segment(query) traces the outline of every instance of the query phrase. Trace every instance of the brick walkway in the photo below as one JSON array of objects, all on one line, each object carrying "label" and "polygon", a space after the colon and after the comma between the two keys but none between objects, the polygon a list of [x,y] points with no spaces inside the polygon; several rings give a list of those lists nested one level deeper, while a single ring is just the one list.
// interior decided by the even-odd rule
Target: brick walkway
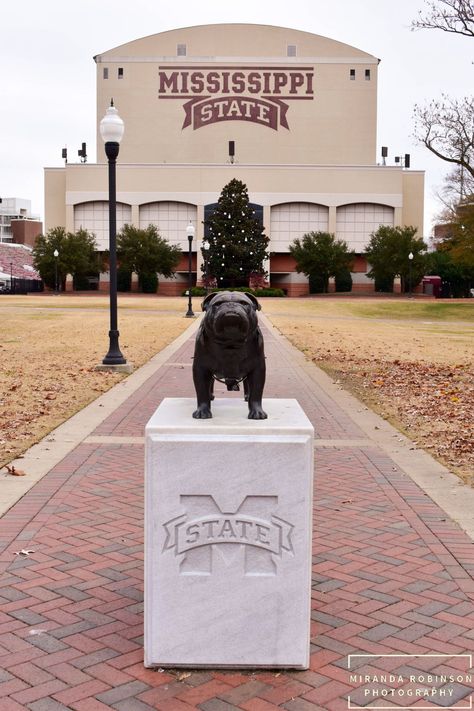
[{"label": "brick walkway", "polygon": [[[474,558],[472,542],[386,454],[368,439],[357,423],[357,412],[352,419],[298,365],[287,343],[265,329],[268,370],[266,397],[297,397],[316,430],[312,638],[311,670],[300,672],[266,671],[254,672],[159,670],[144,670],[142,645],[143,575],[143,426],[163,397],[193,396],[191,370],[192,338],[88,438],[28,492],[0,521],[0,711],[118,710],[123,711],[185,711],[196,707],[205,711],[269,711],[280,707],[289,711],[345,710],[350,708],[471,708],[470,695],[474,687],[468,676],[474,649]],[[420,688],[430,693],[424,698],[415,694]]]}]

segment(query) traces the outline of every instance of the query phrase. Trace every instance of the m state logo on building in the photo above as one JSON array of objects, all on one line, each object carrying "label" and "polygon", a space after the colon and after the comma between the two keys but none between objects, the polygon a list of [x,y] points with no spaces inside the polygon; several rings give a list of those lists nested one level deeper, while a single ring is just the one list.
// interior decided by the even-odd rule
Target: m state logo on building
[{"label": "m state logo on building", "polygon": [[288,101],[301,100],[314,100],[314,66],[242,67],[229,66],[161,65],[159,69],[159,84],[158,95],[159,99],[184,100],[183,107],[185,114],[182,129],[191,126],[195,130],[217,122],[239,120],[253,122],[275,130],[281,127],[289,129],[287,114],[289,108]]}]

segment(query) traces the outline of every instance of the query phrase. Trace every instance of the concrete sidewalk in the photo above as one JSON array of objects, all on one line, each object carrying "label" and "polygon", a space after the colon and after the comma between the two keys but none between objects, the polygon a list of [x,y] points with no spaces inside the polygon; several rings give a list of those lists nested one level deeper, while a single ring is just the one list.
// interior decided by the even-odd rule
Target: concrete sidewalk
[{"label": "concrete sidewalk", "polygon": [[[193,708],[214,711],[245,709],[249,711],[368,708],[471,708],[474,631],[474,548],[467,532],[474,536],[474,492],[340,388],[296,351],[263,318],[268,366],[266,397],[297,398],[316,429],[315,474],[312,642],[311,668],[306,672],[152,671],[143,669],[142,629],[143,567],[143,427],[163,397],[192,397],[191,359],[196,321],[182,337],[142,368],[55,431],[17,464],[28,473],[22,479],[0,478],[0,504],[6,512],[0,522],[0,710],[98,710],[102,709],[183,711]],[[240,393],[224,393],[219,385],[216,396],[240,397]]]}]

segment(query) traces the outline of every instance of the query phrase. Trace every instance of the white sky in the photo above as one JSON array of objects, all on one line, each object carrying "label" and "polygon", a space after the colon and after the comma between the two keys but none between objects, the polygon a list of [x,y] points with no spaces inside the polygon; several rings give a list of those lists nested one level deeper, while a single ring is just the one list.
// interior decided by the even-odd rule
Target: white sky
[{"label": "white sky", "polygon": [[460,97],[472,91],[474,40],[435,31],[410,31],[410,22],[425,5],[423,0],[242,0],[224,3],[220,0],[180,0],[174,3],[160,0],[6,0],[0,8],[0,196],[30,199],[34,213],[44,218],[43,166],[62,166],[61,149],[67,145],[70,161],[75,160],[82,141],[87,141],[88,162],[95,162],[95,66],[93,56],[119,45],[144,36],[180,27],[221,22],[249,22],[289,27],[322,35],[347,43],[380,58],[378,104],[378,157],[382,144],[389,147],[389,165],[395,155],[411,153],[411,168],[426,170],[425,201],[425,237],[429,234],[433,217],[440,207],[435,194],[449,168],[448,164],[436,158],[413,141],[413,104],[440,97],[442,92]]}]

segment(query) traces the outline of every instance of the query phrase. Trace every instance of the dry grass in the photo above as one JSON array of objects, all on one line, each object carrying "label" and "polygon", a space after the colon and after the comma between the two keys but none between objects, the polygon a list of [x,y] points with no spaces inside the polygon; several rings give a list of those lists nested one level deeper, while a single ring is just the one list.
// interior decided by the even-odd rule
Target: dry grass
[{"label": "dry grass", "polygon": [[302,300],[265,300],[264,310],[276,327],[311,360],[324,369],[349,390],[441,461],[466,481],[474,483],[474,373],[473,369],[474,301],[459,303],[421,302],[404,300],[388,301],[355,299],[331,300],[322,298]]},{"label": "dry grass", "polygon": [[[108,349],[109,314],[107,297],[51,297],[43,296],[27,297],[3,296],[0,300],[0,316],[2,325],[0,343],[0,467],[16,457],[62,422],[119,381],[124,375],[95,371],[95,366],[102,360]],[[120,347],[127,360],[137,366],[142,365],[179,335],[191,322],[183,317],[187,306],[184,299],[172,299],[119,297]]]}]

